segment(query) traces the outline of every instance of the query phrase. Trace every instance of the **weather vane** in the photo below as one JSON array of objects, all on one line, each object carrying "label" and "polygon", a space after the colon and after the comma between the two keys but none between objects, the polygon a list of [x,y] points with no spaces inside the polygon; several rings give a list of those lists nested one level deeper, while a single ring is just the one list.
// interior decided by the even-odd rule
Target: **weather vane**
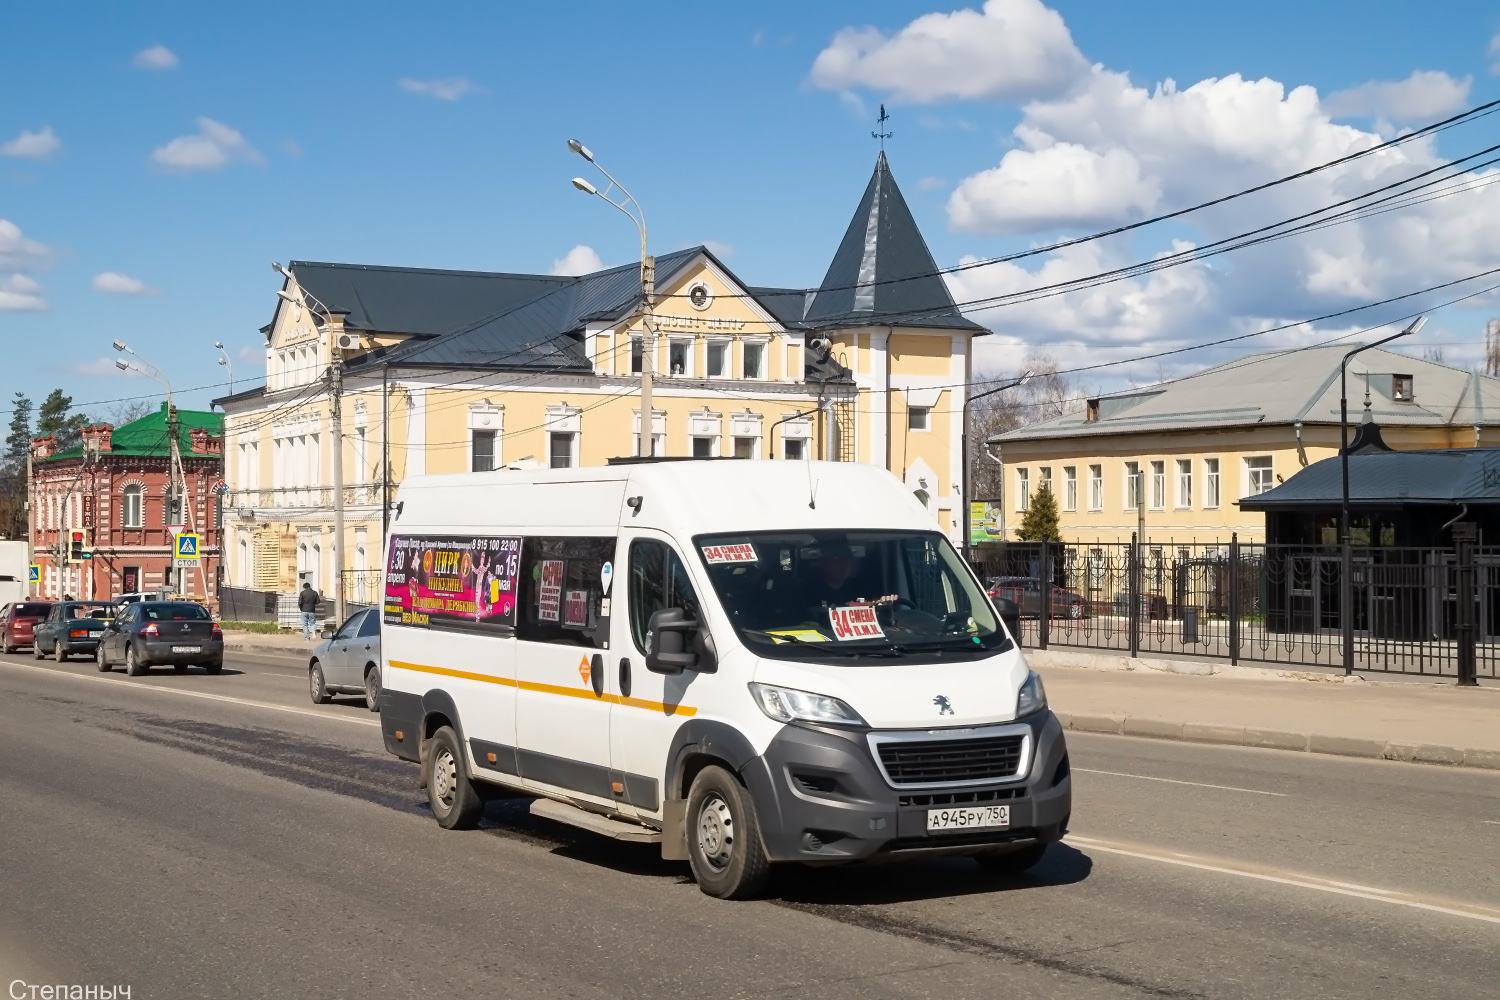
[{"label": "weather vane", "polygon": [[[880,140],[880,146],[883,152],[884,141],[889,138],[893,137],[894,132],[880,131],[872,131],[871,136]],[[883,128],[890,117],[882,103],[879,108],[878,123],[878,127]]]}]

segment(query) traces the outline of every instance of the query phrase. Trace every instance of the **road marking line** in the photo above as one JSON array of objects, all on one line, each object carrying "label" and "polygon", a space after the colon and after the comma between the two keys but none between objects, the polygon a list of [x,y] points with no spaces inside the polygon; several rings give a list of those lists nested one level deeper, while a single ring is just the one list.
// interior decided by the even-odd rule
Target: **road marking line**
[{"label": "road marking line", "polygon": [[1289,797],[1286,793],[1212,784],[1128,773],[1099,770],[1077,767],[1072,767],[1073,771],[1105,775],[1126,777],[1167,783],[1241,792],[1279,797]]},{"label": "road marking line", "polygon": [[[379,721],[344,716],[287,706],[222,695],[142,684],[129,684],[134,689],[140,691],[160,692],[288,713],[354,724],[379,727]],[[76,674],[54,669],[0,660],[0,664],[11,668],[35,671],[52,676],[61,676],[83,681],[102,683],[128,683],[120,679],[112,680],[107,677]]]},{"label": "road marking line", "polygon": [[1204,859],[1188,860],[1194,856],[1152,851],[1138,846],[1125,846],[1106,841],[1069,834],[1066,842],[1093,850],[1199,870],[1319,891],[1472,919],[1500,925],[1500,910],[1473,904],[1453,902],[1439,903],[1426,901],[1406,893],[1292,873],[1272,873],[1276,870],[1258,870],[1248,867],[1231,866],[1225,863],[1211,863]]},{"label": "road marking line", "polygon": [[1495,825],[1500,826],[1500,821],[1492,820],[1483,820],[1482,823],[1489,825]]}]

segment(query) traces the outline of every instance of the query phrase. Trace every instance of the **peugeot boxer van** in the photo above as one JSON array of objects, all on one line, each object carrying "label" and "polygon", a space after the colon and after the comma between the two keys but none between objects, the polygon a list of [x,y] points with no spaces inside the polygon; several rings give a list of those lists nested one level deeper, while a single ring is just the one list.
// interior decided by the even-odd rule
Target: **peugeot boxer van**
[{"label": "peugeot boxer van", "polygon": [[380,709],[386,747],[418,763],[433,814],[445,829],[474,826],[487,796],[505,790],[536,796],[532,812],[619,839],[660,845],[663,858],[686,859],[704,892],[727,899],[755,895],[774,863],[822,865],[958,854],[1003,871],[1028,868],[1067,830],[1072,794],[1064,735],[1033,672],[981,586],[921,503],[887,471],[854,463],[659,460],[574,470],[511,471],[409,478],[397,494],[388,542]]}]

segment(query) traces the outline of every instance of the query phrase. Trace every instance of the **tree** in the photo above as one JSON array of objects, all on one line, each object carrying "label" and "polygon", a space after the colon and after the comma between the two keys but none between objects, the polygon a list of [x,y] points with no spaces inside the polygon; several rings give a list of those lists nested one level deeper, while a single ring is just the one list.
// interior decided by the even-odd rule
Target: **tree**
[{"label": "tree", "polygon": [[117,428],[149,415],[157,409],[149,400],[136,399],[124,401],[111,407],[107,413],[107,419],[111,426]]},{"label": "tree", "polygon": [[32,438],[31,423],[33,403],[23,392],[18,391],[14,394],[12,416],[5,444],[4,462],[7,474],[14,474],[17,469],[24,471],[25,458]]},{"label": "tree", "polygon": [[29,484],[26,479],[26,459],[32,435],[31,429],[32,401],[21,391],[14,394],[11,420],[3,457],[0,461],[0,531],[6,538],[26,537],[26,503]]},{"label": "tree", "polygon": [[1025,541],[1061,541],[1058,506],[1049,484],[1043,482],[1031,499],[1020,526],[1016,531],[1018,538]]},{"label": "tree", "polygon": [[[971,461],[968,496],[972,500],[999,500],[1003,498],[1002,468],[986,452],[986,442],[991,436],[1083,409],[1088,389],[1059,371],[1059,363],[1047,352],[1034,350],[1027,354],[1020,367],[1020,371],[1033,371],[1033,378],[1024,385],[994,394],[975,403],[969,410],[970,457]],[[975,382],[1000,384],[1001,374],[977,376]],[[973,391],[982,392],[989,385],[976,385]]]},{"label": "tree", "polygon": [[44,400],[39,409],[36,436],[43,437],[49,434],[57,435],[59,451],[79,443],[81,429],[89,423],[88,419],[83,413],[69,414],[72,409],[72,397],[64,395],[62,389],[54,389]]}]

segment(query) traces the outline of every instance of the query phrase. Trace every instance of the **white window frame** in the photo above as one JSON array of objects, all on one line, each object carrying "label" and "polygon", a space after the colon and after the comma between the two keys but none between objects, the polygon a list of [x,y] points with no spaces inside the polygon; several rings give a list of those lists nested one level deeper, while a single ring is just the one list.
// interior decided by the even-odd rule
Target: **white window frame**
[{"label": "white window frame", "polygon": [[1165,509],[1167,496],[1166,485],[1165,460],[1150,460],[1149,465],[1151,480],[1150,484],[1151,492],[1149,498],[1151,506],[1147,509],[1160,511]]},{"label": "white window frame", "polygon": [[1089,511],[1102,511],[1104,507],[1104,493],[1103,464],[1090,464],[1089,469]]},{"label": "white window frame", "polygon": [[[668,336],[667,369],[666,374],[672,377],[687,378],[694,378],[694,341],[693,337]],[[672,352],[674,347],[681,347],[684,352],[684,361],[683,372],[672,372]]]},{"label": "white window frame", "polygon": [[578,468],[581,463],[581,408],[563,403],[547,406],[545,411],[546,447],[546,467],[551,469],[553,434],[570,434],[569,447],[570,468]]},{"label": "white window frame", "polygon": [[1030,484],[1029,467],[1017,467],[1016,472],[1016,484],[1017,488],[1016,499],[1016,510],[1022,512],[1028,510],[1030,505]]},{"label": "white window frame", "polygon": [[925,406],[907,406],[907,430],[924,433],[931,431],[931,407]]},{"label": "white window frame", "polygon": [[[468,433],[466,471],[472,471],[474,462],[474,432],[493,431],[495,436],[492,451],[492,470],[504,468],[503,450],[504,407],[486,402],[470,406],[467,421]],[[361,433],[361,444],[359,462],[363,466],[363,434]],[[358,475],[363,476],[368,473],[362,466]]]},{"label": "white window frame", "polygon": [[1204,509],[1218,509],[1221,503],[1221,466],[1220,459],[1216,457],[1204,458],[1205,467],[1204,484]]},{"label": "white window frame", "polygon": [[[666,456],[666,413],[653,407],[652,422],[652,438],[653,448],[651,454],[656,457]],[[640,410],[636,408],[633,412],[632,445],[632,455],[640,455],[641,429],[641,417]]]},{"label": "white window frame", "polygon": [[[764,380],[769,378],[769,370],[770,343],[769,338],[741,340],[741,366],[742,378],[748,380]],[[745,364],[748,355],[747,349],[758,345],[760,357],[759,373],[751,375]]]},{"label": "white window frame", "polygon": [[752,441],[750,459],[760,459],[762,455],[762,421],[760,416],[752,413],[747,408],[744,412],[730,415],[729,439],[730,455],[735,455],[736,442],[741,439],[748,439]]},{"label": "white window frame", "polygon": [[637,375],[641,373],[642,369],[635,366],[639,348],[639,355],[644,365],[644,336],[640,334],[631,334],[629,338],[630,344],[629,348],[628,369],[628,374]]},{"label": "white window frame", "polygon": [[1176,467],[1176,509],[1190,509],[1192,505],[1193,489],[1193,472],[1191,459],[1176,459],[1175,463]]},{"label": "white window frame", "polygon": [[[708,338],[705,342],[705,377],[709,379],[727,379],[732,377],[733,361],[733,341],[726,338]],[[710,362],[710,354],[716,348],[722,350],[722,366],[719,374],[713,374]]]},{"label": "white window frame", "polygon": [[1076,512],[1077,508],[1077,489],[1078,483],[1076,466],[1063,466],[1063,511]]},{"label": "white window frame", "polygon": [[[144,527],[144,503],[145,487],[139,484],[131,483],[123,487],[121,503],[121,526],[125,529],[140,529]],[[133,512],[131,501],[132,497],[135,502]]]},{"label": "white window frame", "polygon": [[[1244,496],[1253,496],[1275,488],[1274,473],[1274,458],[1270,455],[1255,455],[1243,457],[1244,481]],[[1261,480],[1260,488],[1256,488],[1257,479]],[[1265,465],[1252,465],[1262,461],[1266,463]],[[1256,474],[1263,472],[1263,477]]]},{"label": "white window frame", "polygon": [[1144,496],[1140,496],[1144,491],[1143,471],[1139,461],[1128,461],[1123,464],[1123,480],[1122,484],[1123,492],[1123,510],[1133,512],[1137,510],[1138,501],[1144,501]]}]

